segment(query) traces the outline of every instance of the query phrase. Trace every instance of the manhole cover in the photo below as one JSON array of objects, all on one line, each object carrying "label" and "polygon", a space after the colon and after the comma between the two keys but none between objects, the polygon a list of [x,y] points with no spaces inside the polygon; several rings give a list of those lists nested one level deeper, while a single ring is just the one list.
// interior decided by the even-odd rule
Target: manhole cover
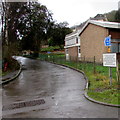
[{"label": "manhole cover", "polygon": [[2,110],[4,111],[7,110],[11,110],[25,107],[29,107],[38,105],[45,104],[45,100],[44,99],[40,99],[38,100],[28,101],[17,103],[12,104],[4,106],[3,106]]}]

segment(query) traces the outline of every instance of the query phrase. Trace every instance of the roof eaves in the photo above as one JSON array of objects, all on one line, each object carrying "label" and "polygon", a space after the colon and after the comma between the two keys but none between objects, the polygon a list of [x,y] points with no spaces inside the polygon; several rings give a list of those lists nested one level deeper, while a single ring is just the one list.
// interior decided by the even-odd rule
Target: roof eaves
[{"label": "roof eaves", "polygon": [[80,35],[88,25],[90,21],[91,20],[88,20],[81,30],[80,30],[78,35],[80,36]]},{"label": "roof eaves", "polygon": [[110,22],[103,22],[92,20],[88,20],[88,21],[84,26],[79,33],[79,37],[81,34],[88,25],[89,24],[91,23],[92,24],[106,28],[115,28],[120,29],[120,23]]},{"label": "roof eaves", "polygon": [[89,22],[92,24],[94,24],[102,27],[109,28],[120,28],[120,23],[112,22],[105,22],[95,21],[93,20]]}]

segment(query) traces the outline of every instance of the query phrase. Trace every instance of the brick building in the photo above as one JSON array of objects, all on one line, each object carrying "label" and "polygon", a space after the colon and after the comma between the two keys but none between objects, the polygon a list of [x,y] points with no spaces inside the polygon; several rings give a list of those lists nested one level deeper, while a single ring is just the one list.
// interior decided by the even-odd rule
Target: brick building
[{"label": "brick building", "polygon": [[81,31],[88,22],[88,21],[92,20],[103,21],[107,21],[107,20],[106,16],[105,16],[101,14],[97,14],[94,18],[90,18],[86,21],[82,23],[76,27],[75,26],[75,31],[70,34],[66,35],[65,40],[65,44],[64,48],[65,48],[66,59],[72,59],[76,60],[81,59],[81,44],[80,40],[81,42],[79,35]]},{"label": "brick building", "polygon": [[81,57],[80,48],[80,41],[79,34],[79,30],[77,30],[75,31],[70,34],[66,35],[65,40],[65,47],[64,45],[66,57],[67,60],[72,59],[76,59]]},{"label": "brick building", "polygon": [[120,53],[120,23],[111,22],[99,21],[93,20],[91,20],[87,22],[81,30],[79,34],[80,38],[81,46],[81,57],[85,57],[87,61],[88,61],[92,62],[95,55],[96,59],[96,62],[101,63],[102,63],[102,57],[103,53],[106,53],[108,48],[104,44],[104,40],[107,36],[111,35],[111,52],[116,53]]}]

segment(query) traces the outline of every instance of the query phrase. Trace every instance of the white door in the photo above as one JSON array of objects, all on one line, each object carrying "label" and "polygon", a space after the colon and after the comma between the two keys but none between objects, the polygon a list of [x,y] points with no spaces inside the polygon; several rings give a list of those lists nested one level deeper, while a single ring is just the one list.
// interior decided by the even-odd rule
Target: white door
[{"label": "white door", "polygon": [[66,50],[66,60],[69,60],[69,58],[68,47]]}]

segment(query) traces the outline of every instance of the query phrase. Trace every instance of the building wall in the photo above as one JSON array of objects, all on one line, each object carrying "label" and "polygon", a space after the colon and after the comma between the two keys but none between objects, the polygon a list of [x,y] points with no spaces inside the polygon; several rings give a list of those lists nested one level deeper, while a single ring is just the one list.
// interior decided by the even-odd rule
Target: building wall
[{"label": "building wall", "polygon": [[120,29],[109,29],[109,33],[112,37],[112,39],[120,39]]},{"label": "building wall", "polygon": [[[64,48],[65,48],[66,59],[69,60],[69,59],[73,60],[77,60],[78,58],[78,46],[80,46],[80,37],[78,36],[78,32],[74,32],[71,34],[66,36],[65,39],[65,44]],[[80,54],[79,55],[80,57]]]},{"label": "building wall", "polygon": [[72,60],[76,60],[78,57],[78,47],[76,46],[74,47],[67,48],[68,50],[68,54],[70,59]]},{"label": "building wall", "polygon": [[107,47],[104,46],[104,40],[106,36],[107,38],[108,34],[108,30],[105,28],[91,24],[89,24],[86,28],[81,34],[80,36],[81,42],[81,57],[85,57],[86,60],[91,62],[95,59],[93,59],[95,55],[96,61],[97,62],[102,63],[102,57],[103,53],[106,53],[107,51]]}]

